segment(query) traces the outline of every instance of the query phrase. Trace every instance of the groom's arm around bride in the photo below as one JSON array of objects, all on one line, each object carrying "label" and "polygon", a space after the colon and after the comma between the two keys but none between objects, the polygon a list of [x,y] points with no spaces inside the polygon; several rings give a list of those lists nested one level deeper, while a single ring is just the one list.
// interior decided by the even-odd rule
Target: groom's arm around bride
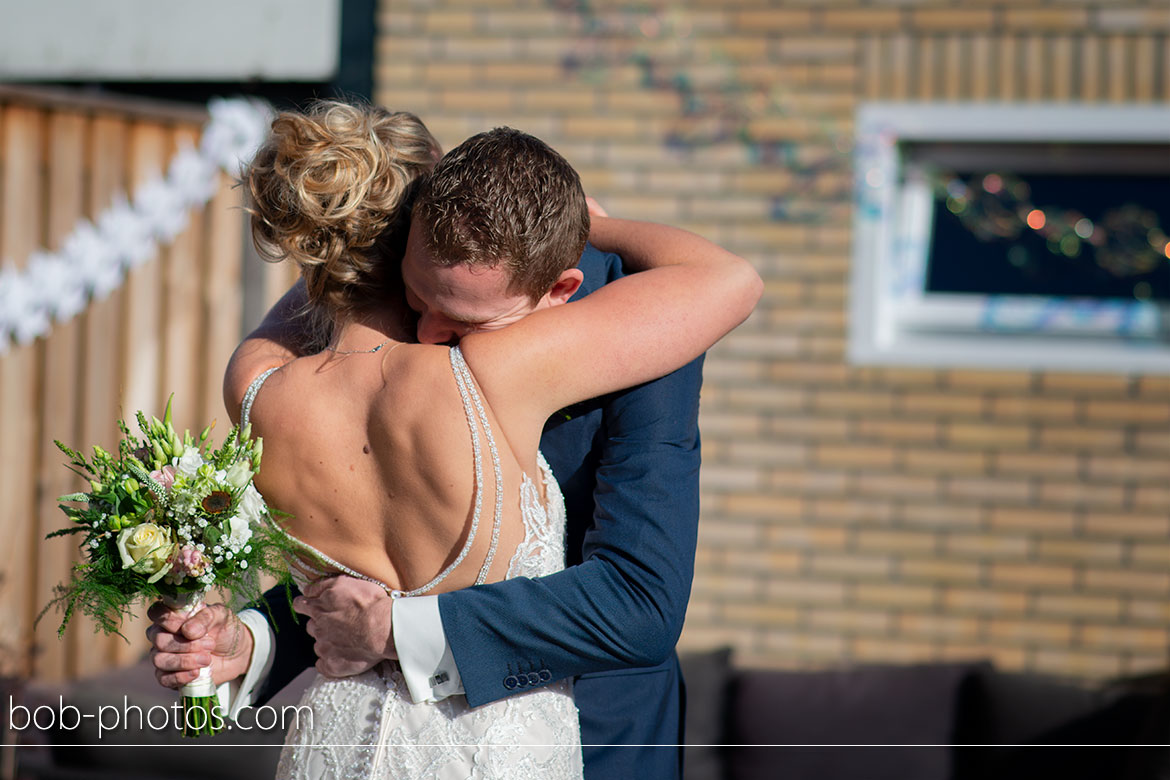
[{"label": "groom's arm around bride", "polygon": [[[392,613],[399,654],[418,654],[403,614],[423,604],[438,618],[439,646],[435,667],[422,673],[436,698],[463,691],[473,707],[559,679],[574,677],[584,743],[585,751],[587,777],[678,777],[683,688],[673,647],[681,628],[691,583],[698,512],[698,441],[697,418],[700,360],[662,379],[577,406],[550,420],[541,446],[564,490],[568,512],[568,570],[539,579],[517,579],[437,596],[398,601]],[[325,667],[334,653],[354,651],[368,659],[365,668],[390,652],[389,620],[373,620],[372,615],[390,616],[390,600],[383,593],[367,594],[369,610],[322,613],[309,604]],[[271,668],[254,701],[261,702],[318,660],[304,625],[291,622],[283,593],[273,593],[276,639]],[[206,610],[183,627],[186,644],[155,634],[156,662],[166,675],[168,660],[186,650],[215,654],[223,650],[208,646],[234,624],[223,609]],[[620,274],[618,258],[588,248],[580,266],[586,275],[582,295]],[[246,635],[224,666],[226,674],[262,677],[268,653],[252,651],[251,633]],[[250,625],[262,645],[270,636],[252,613]],[[353,588],[358,581],[346,579],[335,586]],[[607,745],[666,746],[613,748]]]}]

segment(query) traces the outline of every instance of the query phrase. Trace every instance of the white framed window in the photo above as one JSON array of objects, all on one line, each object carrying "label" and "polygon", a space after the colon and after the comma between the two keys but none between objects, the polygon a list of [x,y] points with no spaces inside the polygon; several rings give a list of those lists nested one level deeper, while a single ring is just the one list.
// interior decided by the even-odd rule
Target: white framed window
[{"label": "white framed window", "polygon": [[1170,105],[972,104],[871,103],[860,107],[857,118],[856,185],[849,347],[850,361],[862,364],[953,366],[1170,374]]}]

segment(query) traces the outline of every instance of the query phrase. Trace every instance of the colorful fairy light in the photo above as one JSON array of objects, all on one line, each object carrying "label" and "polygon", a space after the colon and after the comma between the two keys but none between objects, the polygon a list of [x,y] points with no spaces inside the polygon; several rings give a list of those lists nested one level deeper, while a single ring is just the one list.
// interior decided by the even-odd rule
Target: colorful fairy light
[{"label": "colorful fairy light", "polygon": [[[770,196],[772,220],[811,223],[824,221],[828,212],[817,201],[825,174],[847,173],[854,144],[852,130],[841,120],[828,116],[812,118],[778,87],[743,81],[735,58],[708,40],[692,46],[695,22],[691,11],[650,6],[616,12],[599,13],[591,0],[545,0],[553,10],[572,15],[582,34],[574,40],[573,48],[561,60],[567,75],[592,83],[601,83],[610,76],[610,69],[633,66],[640,75],[643,89],[674,92],[680,109],[669,122],[663,141],[670,150],[686,153],[721,144],[740,143],[753,163],[772,166],[782,165],[792,182]],[[756,127],[755,119],[775,117],[790,119],[808,135],[800,140],[773,135],[769,130]],[[871,186],[884,186],[887,177],[878,171],[879,183]],[[679,63],[698,63],[700,71]],[[847,197],[847,190],[841,189],[839,197]]]},{"label": "colorful fairy light", "polygon": [[[1151,210],[1131,204],[1108,210],[1097,223],[1081,213],[1052,206],[1038,207],[1029,201],[1031,189],[1025,181],[1003,173],[989,173],[965,182],[953,174],[938,174],[934,184],[935,195],[980,241],[1017,240],[1026,228],[1044,239],[1049,252],[1069,258],[1079,257],[1087,245],[1093,248],[1093,261],[1115,277],[1137,276],[1152,272],[1170,256],[1170,239],[1160,225],[1158,215]],[[1150,297],[1152,291],[1148,283],[1140,282],[1134,286],[1134,297]],[[1018,267],[1024,263],[1023,254],[1009,252],[1009,260]]]},{"label": "colorful fairy light", "polygon": [[[763,117],[810,118],[776,87],[743,82],[733,59],[716,47],[698,46],[689,58],[662,57],[661,51],[689,52],[694,25],[690,11],[652,6],[615,13],[599,13],[591,0],[545,0],[551,9],[574,16],[582,33],[562,61],[567,74],[598,84],[609,76],[610,68],[632,66],[641,74],[641,88],[674,92],[680,106],[663,139],[667,147],[684,152],[723,143],[742,143],[755,164],[782,165],[793,180],[782,192],[771,193],[770,217],[777,221],[819,222],[829,213],[818,198],[810,198],[823,174],[846,171],[855,145],[851,130],[832,117],[813,118],[804,125],[824,147],[823,153],[806,138],[802,140],[762,137],[753,120]],[[1032,205],[1029,183],[1001,172],[989,172],[967,184],[954,175],[942,175],[940,199],[981,241],[1015,240],[1027,229],[1043,238],[1050,253],[1070,258],[1080,256],[1086,243],[1093,247],[1093,260],[1117,277],[1147,273],[1170,256],[1170,244],[1154,213],[1109,213],[1097,222],[1078,212]],[[862,173],[856,206],[871,217],[881,212],[873,193],[890,184],[890,171],[871,166]],[[898,140],[888,132],[865,142],[893,146]],[[677,62],[700,62],[715,78],[697,72]]]}]

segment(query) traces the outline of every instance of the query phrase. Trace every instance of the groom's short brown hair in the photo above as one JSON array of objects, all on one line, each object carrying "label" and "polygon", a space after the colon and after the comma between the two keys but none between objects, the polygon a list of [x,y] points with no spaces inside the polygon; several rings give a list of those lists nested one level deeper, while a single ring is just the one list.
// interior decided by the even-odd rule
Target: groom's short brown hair
[{"label": "groom's short brown hair", "polygon": [[445,155],[422,184],[414,204],[412,230],[418,230],[434,261],[444,266],[475,265],[506,268],[510,277],[509,292],[527,294],[533,302],[544,296],[564,271],[577,265],[588,236],[590,222],[585,198],[578,174],[562,156],[538,138],[511,128],[501,127],[471,137]]}]

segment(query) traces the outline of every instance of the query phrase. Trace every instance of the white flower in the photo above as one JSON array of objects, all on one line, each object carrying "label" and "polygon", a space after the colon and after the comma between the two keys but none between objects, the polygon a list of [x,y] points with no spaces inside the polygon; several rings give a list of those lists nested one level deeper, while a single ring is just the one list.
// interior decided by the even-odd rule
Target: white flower
[{"label": "white flower", "polygon": [[252,484],[248,484],[241,497],[239,505],[239,512],[250,524],[258,524],[267,510],[264,500],[261,495]]},{"label": "white flower", "polygon": [[191,478],[195,476],[199,468],[204,462],[200,453],[193,448],[185,451],[176,464],[176,471],[180,474],[186,477]]},{"label": "white flower", "polygon": [[97,229],[100,236],[107,245],[116,248],[119,263],[136,267],[153,258],[157,250],[157,245],[153,237],[148,217],[134,210],[124,197],[118,197],[112,206],[107,209],[98,220]]},{"label": "white flower", "polygon": [[116,541],[123,567],[152,575],[149,582],[155,582],[173,568],[169,559],[175,547],[165,529],[153,523],[144,523],[121,530]]},{"label": "white flower", "polygon": [[233,175],[237,174],[241,166],[249,161],[267,136],[272,116],[264,105],[256,101],[213,99],[208,106],[211,119],[201,136],[199,153],[203,157],[213,161]]},{"label": "white flower", "polygon": [[225,473],[224,480],[229,484],[238,489],[246,486],[252,480],[252,471],[249,465],[246,461],[241,460],[233,463]]},{"label": "white flower", "polygon": [[153,237],[168,243],[174,240],[186,227],[188,220],[188,210],[184,194],[161,179],[156,179],[138,187],[135,193],[133,208],[148,225]]},{"label": "white flower", "polygon": [[[238,550],[250,540],[252,532],[249,522],[238,514],[231,516],[228,522],[229,529],[228,540],[229,548]],[[230,551],[228,554],[230,559]]]},{"label": "white flower", "polygon": [[217,170],[214,161],[205,158],[189,145],[182,143],[168,170],[167,179],[168,184],[176,189],[184,199],[187,207],[199,205],[209,200],[215,194],[217,181]]},{"label": "white flower", "polygon": [[49,311],[56,321],[68,321],[86,306],[87,296],[83,283],[76,271],[64,257],[41,252],[34,252],[28,258],[26,272],[32,283],[34,289],[42,292],[41,306]]},{"label": "white flower", "polygon": [[99,232],[93,224],[83,219],[76,226],[71,234],[65,239],[62,250],[62,254],[75,270],[81,283],[98,298],[103,298],[120,285],[123,271],[116,249]]}]

